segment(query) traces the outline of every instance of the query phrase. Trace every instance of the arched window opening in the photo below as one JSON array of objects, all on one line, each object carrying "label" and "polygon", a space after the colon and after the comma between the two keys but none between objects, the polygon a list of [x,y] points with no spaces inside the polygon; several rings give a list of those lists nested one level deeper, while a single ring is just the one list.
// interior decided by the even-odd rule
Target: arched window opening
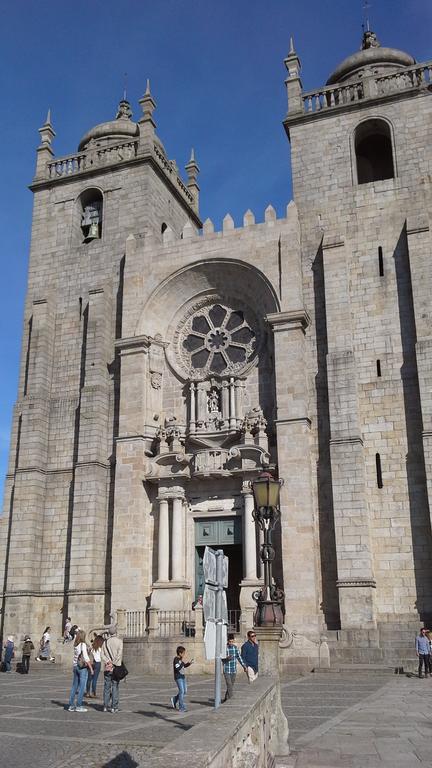
[{"label": "arched window opening", "polygon": [[355,149],[358,185],[386,179],[394,178],[394,167],[391,135],[389,125],[384,120],[368,120],[358,126],[355,133]]},{"label": "arched window opening", "polygon": [[381,377],[381,363],[379,359],[376,360],[377,373],[377,377]]},{"label": "arched window opening", "polygon": [[99,189],[87,189],[81,195],[79,199],[79,205],[80,225],[83,242],[87,243],[93,240],[101,238],[102,234],[103,208],[103,196]]},{"label": "arched window opening", "polygon": [[376,467],[377,487],[382,490],[383,486],[382,472],[381,463],[381,458],[379,453],[376,453],[375,460],[376,458]]},{"label": "arched window opening", "polygon": [[163,235],[167,228],[167,225],[164,221],[161,226],[161,234]]}]

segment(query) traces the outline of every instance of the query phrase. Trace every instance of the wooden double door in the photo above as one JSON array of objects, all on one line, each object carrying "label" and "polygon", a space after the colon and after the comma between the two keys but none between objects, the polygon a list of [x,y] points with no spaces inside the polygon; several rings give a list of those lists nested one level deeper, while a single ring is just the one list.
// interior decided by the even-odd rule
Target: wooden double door
[{"label": "wooden double door", "polygon": [[242,529],[242,519],[238,516],[230,517],[195,519],[195,599],[204,592],[203,558],[205,546],[209,546],[215,549],[222,549],[229,560],[229,569],[227,595],[227,601],[228,611],[240,610],[240,586],[243,576]]}]

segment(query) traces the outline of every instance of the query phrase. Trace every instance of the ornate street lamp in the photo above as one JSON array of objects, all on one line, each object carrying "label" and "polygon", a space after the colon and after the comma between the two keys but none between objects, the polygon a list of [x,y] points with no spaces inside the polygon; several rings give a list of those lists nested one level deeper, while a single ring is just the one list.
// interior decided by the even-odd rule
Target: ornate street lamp
[{"label": "ornate street lamp", "polygon": [[284,592],[273,583],[272,572],[272,566],[275,556],[275,551],[272,545],[271,533],[280,517],[280,509],[279,505],[280,489],[283,484],[283,480],[275,480],[270,473],[264,472],[251,482],[255,505],[253,517],[264,534],[264,541],[261,547],[260,555],[264,568],[264,586],[253,593],[253,598],[257,604],[254,620],[255,626],[274,626],[283,624],[282,604],[284,599]]}]

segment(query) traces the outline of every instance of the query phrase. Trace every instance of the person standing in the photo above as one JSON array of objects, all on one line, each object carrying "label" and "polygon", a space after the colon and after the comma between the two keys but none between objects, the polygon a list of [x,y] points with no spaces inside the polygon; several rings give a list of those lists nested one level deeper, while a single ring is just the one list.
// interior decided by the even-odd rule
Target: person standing
[{"label": "person standing", "polygon": [[245,664],[249,682],[252,683],[258,677],[258,663],[259,647],[256,638],[256,633],[251,629],[247,634],[247,641],[242,645],[241,654],[243,660]]},{"label": "person standing", "polygon": [[420,634],[416,637],[415,644],[416,654],[419,660],[418,671],[419,678],[423,678],[422,670],[424,665],[426,679],[431,672],[430,653],[430,643],[426,633],[427,631],[425,627],[420,628]]},{"label": "person standing", "polygon": [[44,631],[40,643],[40,650],[39,655],[34,659],[37,661],[44,661],[49,660],[54,663],[56,659],[51,655],[50,642],[50,626],[47,626]]},{"label": "person standing", "polygon": [[22,651],[22,663],[21,661],[22,669],[22,674],[29,674],[31,652],[34,650],[34,645],[29,634],[24,637],[24,641]]},{"label": "person standing", "polygon": [[12,672],[11,663],[14,656],[14,635],[7,636],[7,640],[4,646],[4,658],[5,672]]},{"label": "person standing", "polygon": [[171,705],[173,709],[176,709],[178,704],[179,711],[183,712],[187,711],[184,702],[187,691],[187,682],[183,670],[188,667],[193,663],[193,659],[188,662],[184,661],[186,654],[186,649],[182,646],[178,646],[176,650],[176,655],[173,660],[173,667],[174,679],[178,688],[178,692],[176,696],[171,697]]},{"label": "person standing", "polygon": [[103,712],[111,711],[113,713],[119,712],[119,681],[113,678],[114,667],[122,665],[123,655],[123,641],[116,636],[116,627],[109,627],[109,637],[104,642],[101,648],[101,661],[104,665],[104,673]]},{"label": "person standing", "polygon": [[70,633],[72,626],[71,618],[69,617],[68,616],[65,625],[63,636],[63,644],[70,642],[73,638]]},{"label": "person standing", "polygon": [[235,643],[234,633],[229,633],[227,639],[226,657],[222,659],[224,676],[226,684],[226,692],[224,700],[225,702],[229,699],[233,698],[233,692],[237,671],[237,660],[246,672],[246,666],[238,649]]},{"label": "person standing", "polygon": [[104,642],[102,635],[97,635],[94,639],[91,646],[91,651],[93,658],[92,667],[93,665],[93,673],[88,675],[86,696],[96,698],[96,692],[97,682],[101,667],[101,648]]},{"label": "person standing", "polygon": [[[85,631],[79,630],[76,634],[74,642],[73,671],[73,679],[69,702],[68,711],[86,712],[87,708],[83,706],[83,701],[89,669],[92,673],[92,665],[89,657],[85,640]],[[75,707],[75,696],[77,696],[77,702]]]}]

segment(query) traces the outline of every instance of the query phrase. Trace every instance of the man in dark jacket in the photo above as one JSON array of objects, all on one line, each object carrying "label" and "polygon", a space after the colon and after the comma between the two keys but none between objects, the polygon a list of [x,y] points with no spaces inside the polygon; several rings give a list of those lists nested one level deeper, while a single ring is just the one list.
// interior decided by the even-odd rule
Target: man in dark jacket
[{"label": "man in dark jacket", "polygon": [[247,641],[242,646],[241,651],[241,655],[246,667],[249,683],[253,682],[258,677],[258,659],[259,647],[256,638],[256,633],[251,629],[247,634]]}]

